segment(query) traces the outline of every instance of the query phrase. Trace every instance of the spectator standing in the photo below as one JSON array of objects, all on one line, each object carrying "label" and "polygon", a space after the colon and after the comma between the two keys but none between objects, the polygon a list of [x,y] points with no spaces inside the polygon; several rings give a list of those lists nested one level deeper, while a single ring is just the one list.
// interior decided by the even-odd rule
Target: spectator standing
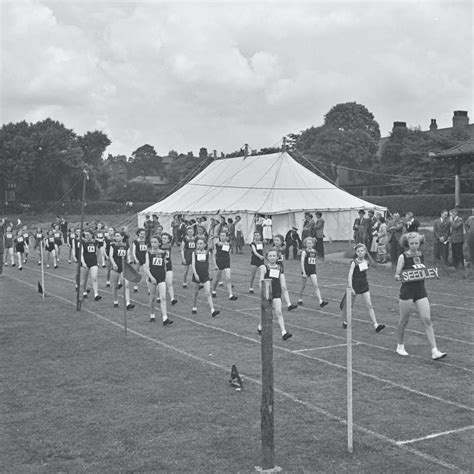
[{"label": "spectator standing", "polygon": [[392,266],[395,267],[398,261],[398,257],[402,254],[403,250],[399,242],[401,237],[404,232],[404,223],[400,216],[399,212],[395,212],[392,217],[392,218],[387,224],[387,241],[390,245],[390,257]]},{"label": "spectator standing", "polygon": [[4,257],[4,237],[6,226],[6,222],[4,218],[0,219],[0,277],[4,276],[3,275]]},{"label": "spectator standing", "polygon": [[464,223],[462,218],[458,214],[456,209],[453,209],[449,212],[450,216],[450,236],[453,264],[457,271],[464,268],[464,256],[463,252],[464,236]]},{"label": "spectator standing", "polygon": [[314,224],[313,215],[310,213],[306,212],[304,216],[303,229],[301,238],[303,242],[306,237],[312,237],[314,234]]},{"label": "spectator standing", "polygon": [[264,243],[268,245],[269,244],[271,243],[273,239],[272,222],[271,216],[268,215],[267,214],[263,220],[262,226],[263,230],[263,239]]},{"label": "spectator standing", "polygon": [[373,259],[376,255],[377,249],[377,233],[379,222],[376,216],[374,210],[369,210],[368,213],[369,224],[368,231],[367,240],[365,244],[368,252]]},{"label": "spectator standing", "polygon": [[387,225],[384,216],[378,216],[379,225],[377,232],[377,262],[383,264],[387,263],[387,244],[388,240]]},{"label": "spectator standing", "polygon": [[362,209],[358,211],[359,217],[355,219],[353,226],[355,244],[360,243],[366,244],[370,222],[369,217],[365,215],[365,210]]},{"label": "spectator standing", "polygon": [[419,226],[420,228],[420,223],[414,216],[413,212],[409,211],[405,213],[405,225],[406,231],[407,233],[412,232],[418,232]]},{"label": "spectator standing", "polygon": [[316,219],[313,228],[314,232],[314,236],[313,236],[316,240],[315,249],[319,260],[324,261],[325,254],[324,253],[324,232],[325,222],[322,217],[322,213],[318,211],[315,213]]},{"label": "spectator standing", "polygon": [[448,217],[448,210],[442,210],[439,218],[434,221],[433,230],[434,235],[434,239],[433,256],[436,263],[440,262],[444,265],[448,265],[449,247],[450,233],[451,227],[451,223]]},{"label": "spectator standing", "polygon": [[264,219],[262,215],[258,214],[256,214],[255,217],[255,232],[258,232],[262,237],[263,235],[263,223]]},{"label": "spectator standing", "polygon": [[467,246],[469,254],[468,258],[469,266],[469,270],[468,275],[469,277],[473,275],[474,267],[474,215],[471,215],[466,221],[465,225],[466,237]]},{"label": "spectator standing", "polygon": [[236,249],[236,253],[241,254],[243,253],[244,240],[243,235],[243,228],[241,220],[241,218],[239,215],[235,217],[234,230],[235,228]]},{"label": "spectator standing", "polygon": [[[150,240],[152,233],[153,223],[151,219],[149,214],[146,214],[145,217],[144,227],[145,231],[145,240],[148,246],[149,244],[150,246]],[[113,237],[112,235],[111,238]]]},{"label": "spectator standing", "polygon": [[298,232],[297,227],[292,227],[287,233],[285,237],[285,246],[286,244],[285,253],[285,259],[288,260],[289,258],[289,252],[290,252],[289,248],[292,247],[293,259],[296,260],[298,259],[298,252],[302,247],[302,242],[299,236]]}]

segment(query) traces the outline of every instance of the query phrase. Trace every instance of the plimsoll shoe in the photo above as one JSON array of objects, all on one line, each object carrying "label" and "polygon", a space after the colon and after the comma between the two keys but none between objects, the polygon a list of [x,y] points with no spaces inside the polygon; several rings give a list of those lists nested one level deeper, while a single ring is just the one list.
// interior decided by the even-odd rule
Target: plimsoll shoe
[{"label": "plimsoll shoe", "polygon": [[229,298],[229,300],[234,301],[238,299],[239,298],[235,295],[231,295]]},{"label": "plimsoll shoe", "polygon": [[440,360],[446,357],[447,355],[447,353],[444,353],[440,351],[437,349],[433,349],[432,352],[432,359],[435,360]]},{"label": "plimsoll shoe", "polygon": [[176,299],[172,299],[171,302],[172,306],[173,305],[177,304],[178,300]]},{"label": "plimsoll shoe", "polygon": [[379,324],[375,329],[376,333],[378,333],[382,331],[385,327],[385,325],[383,324]]},{"label": "plimsoll shoe", "polygon": [[328,305],[330,303],[327,301],[323,301],[320,303],[320,307],[322,308]]},{"label": "plimsoll shoe", "polygon": [[403,345],[398,345],[396,349],[397,354],[401,355],[402,356],[407,356],[409,355],[405,349]]},{"label": "plimsoll shoe", "polygon": [[130,303],[128,305],[127,303],[126,309],[129,310],[133,309],[135,306],[134,304]]},{"label": "plimsoll shoe", "polygon": [[215,317],[220,314],[220,311],[219,310],[215,310],[211,313],[212,317]]},{"label": "plimsoll shoe", "polygon": [[282,334],[282,339],[286,341],[287,340],[292,337],[292,334],[288,332],[286,332],[283,336]]},{"label": "plimsoll shoe", "polygon": [[162,326],[168,326],[174,323],[174,321],[169,319],[168,317],[166,320],[164,320],[162,324],[164,325]]},{"label": "plimsoll shoe", "polygon": [[289,310],[287,311],[291,311],[297,308],[299,306],[295,304],[290,304],[287,309]]}]

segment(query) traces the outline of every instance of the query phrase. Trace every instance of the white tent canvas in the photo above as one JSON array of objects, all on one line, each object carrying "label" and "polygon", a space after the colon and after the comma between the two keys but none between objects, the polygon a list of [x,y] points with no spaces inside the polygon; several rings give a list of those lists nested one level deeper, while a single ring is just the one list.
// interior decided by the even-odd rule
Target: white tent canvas
[{"label": "white tent canvas", "polygon": [[385,212],[386,208],[374,205],[350,194],[325,180],[299,164],[286,151],[272,154],[230,158],[216,160],[189,182],[170,196],[138,213],[139,226],[143,224],[146,214],[157,214],[165,229],[169,231],[172,215],[181,214],[190,218],[205,216],[209,218],[218,214],[230,217],[241,215],[246,242],[251,241],[255,214],[271,215],[273,223],[273,233],[285,234],[294,225],[301,231],[305,212],[319,210],[324,214],[326,239],[337,240],[348,240],[353,236],[352,225],[360,209],[373,209],[377,212]]}]

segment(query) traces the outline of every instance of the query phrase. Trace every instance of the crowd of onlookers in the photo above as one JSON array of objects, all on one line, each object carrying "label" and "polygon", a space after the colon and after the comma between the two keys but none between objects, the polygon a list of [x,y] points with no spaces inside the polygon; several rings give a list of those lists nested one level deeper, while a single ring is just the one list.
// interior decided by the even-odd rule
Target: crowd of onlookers
[{"label": "crowd of onlookers", "polygon": [[[373,210],[366,211],[361,209],[353,224],[353,244],[364,244],[373,260],[379,263],[391,262],[394,266],[403,250],[399,243],[403,234],[418,231],[421,224],[412,212],[406,212],[403,218],[397,211],[387,218]],[[464,221],[455,208],[449,211],[443,210],[433,224],[433,257],[436,264],[447,266],[451,264],[457,269],[463,269],[467,257],[471,271],[474,267],[474,216],[472,215]],[[203,216],[187,219],[181,215],[174,215],[171,225],[172,244],[180,246],[189,226],[193,227],[195,235],[205,234],[212,249],[212,242],[217,239],[222,229],[228,232],[231,251],[238,254],[243,252],[245,241],[241,217],[237,215],[233,218],[220,215],[207,218]],[[296,226],[289,229],[284,237],[285,258],[298,259],[302,248],[302,243],[306,237],[313,237],[315,241],[315,249],[320,261],[324,260],[324,231],[325,223],[322,212],[318,211],[313,214],[309,212],[305,212],[301,234]],[[255,230],[260,233],[263,242],[269,244],[273,241],[272,216],[256,214],[254,220]],[[152,235],[163,233],[164,229],[157,214],[146,214],[143,226],[148,244]],[[50,228],[58,230],[63,234],[63,241],[67,241],[68,223],[64,218],[58,217]],[[0,223],[0,244],[3,255],[7,220],[3,219]],[[15,235],[21,231],[27,235],[25,228],[19,226],[15,229]]]},{"label": "crowd of onlookers", "polygon": [[[359,217],[355,219],[353,226],[355,244],[360,243],[365,244],[371,255],[377,262],[386,263],[389,258],[394,266],[403,250],[399,242],[403,234],[411,232],[418,232],[421,223],[414,216],[413,212],[407,212],[403,218],[398,212],[394,212],[387,220],[380,214],[370,210],[366,214],[365,210],[359,210]],[[435,264],[447,266],[451,263],[457,269],[464,269],[466,254],[472,268],[474,264],[474,216],[472,215],[464,221],[455,208],[449,211],[443,210],[433,224],[433,256]],[[468,248],[465,255],[464,248]]]}]

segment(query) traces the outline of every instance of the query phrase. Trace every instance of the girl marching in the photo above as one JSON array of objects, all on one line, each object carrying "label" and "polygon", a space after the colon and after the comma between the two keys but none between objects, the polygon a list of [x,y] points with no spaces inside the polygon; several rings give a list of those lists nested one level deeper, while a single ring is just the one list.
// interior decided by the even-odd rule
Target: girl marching
[{"label": "girl marching", "polygon": [[323,300],[321,294],[318,284],[316,269],[317,253],[314,248],[315,244],[315,239],[312,237],[306,237],[303,242],[303,250],[301,254],[301,259],[300,261],[302,273],[302,284],[299,296],[298,303],[300,305],[304,304],[302,298],[308,277],[311,281],[315,290],[315,294],[319,301],[320,308],[327,306],[328,302]]},{"label": "girl marching", "polygon": [[38,265],[41,265],[43,258],[42,246],[44,239],[44,235],[43,231],[41,227],[37,227],[34,237],[34,249],[38,251]]},{"label": "girl marching", "polygon": [[[400,356],[409,356],[404,345],[404,332],[409,320],[412,305],[414,302],[424,325],[428,341],[431,349],[432,359],[437,360],[444,358],[447,354],[438,350],[431,318],[430,315],[430,306],[425,287],[424,280],[402,282],[399,298],[399,305],[400,317],[397,329],[398,344],[396,351]],[[423,236],[416,232],[412,232],[402,235],[400,240],[400,244],[404,251],[399,257],[397,264],[395,276],[396,280],[400,282],[400,273],[405,270],[410,270],[424,266],[424,257],[420,247],[424,240]]]},{"label": "girl marching", "polygon": [[27,248],[27,245],[23,236],[23,231],[18,229],[16,238],[14,240],[15,248],[15,252],[17,256],[18,265],[18,269],[22,271],[22,267],[23,257],[25,253],[25,249]]},{"label": "girl marching", "polygon": [[[113,292],[113,308],[119,308],[118,298],[119,280],[123,270],[123,263],[127,257],[129,248],[127,244],[124,241],[124,236],[123,232],[116,231],[114,234],[114,241],[110,246],[109,258],[111,263],[111,281]],[[126,309],[130,310],[136,306],[130,302],[130,291],[128,281],[124,278],[125,290],[125,299]]]},{"label": "girl marching", "polygon": [[[16,264],[14,258],[14,236],[13,229],[11,225],[6,227],[6,231],[4,237],[5,254],[4,257],[5,267],[10,263],[13,268]],[[10,260],[10,262],[7,261]]]},{"label": "girl marching", "polygon": [[[386,326],[382,324],[378,324],[372,304],[367,277],[367,271],[369,267],[369,263],[366,259],[367,249],[365,245],[360,243],[355,246],[355,250],[356,258],[351,262],[348,277],[348,284],[351,289],[351,307],[353,305],[357,295],[362,295],[371,320],[377,333],[381,332]],[[347,310],[344,297],[341,303],[341,316],[343,328],[347,328],[346,316]]]},{"label": "girl marching", "polygon": [[[285,327],[285,324],[282,312],[282,304],[281,300],[282,290],[281,280],[282,272],[282,265],[278,261],[278,253],[276,249],[272,249],[267,252],[267,263],[263,263],[260,267],[260,285],[264,279],[271,279],[272,291],[272,306],[277,318],[280,328],[283,340],[286,340],[292,337],[292,334],[287,331]],[[259,323],[257,331],[260,336],[262,333],[262,327]]]},{"label": "girl marching", "polygon": [[250,245],[251,249],[251,261],[250,263],[252,267],[250,281],[249,289],[249,293],[254,293],[254,289],[253,286],[255,277],[257,271],[264,262],[264,246],[261,240],[261,236],[260,232],[254,232],[254,237],[253,241]]},{"label": "girl marching", "polygon": [[[145,264],[148,247],[145,240],[146,236],[146,229],[139,228],[136,233],[138,237],[133,241],[131,250],[132,256],[132,260],[134,264],[136,270],[139,272]],[[134,292],[138,292],[138,287],[136,283],[134,286]]]},{"label": "girl marching", "polygon": [[227,288],[229,296],[229,300],[234,301],[238,299],[238,297],[232,293],[232,286],[230,264],[230,252],[231,248],[227,232],[220,232],[219,241],[214,244],[213,260],[217,273],[214,280],[212,292],[212,297],[216,297],[216,289],[221,277],[222,273],[224,273]]},{"label": "girl marching", "polygon": [[288,311],[292,311],[298,307],[296,304],[292,304],[290,298],[286,283],[286,278],[284,272],[284,266],[283,262],[284,258],[284,253],[286,249],[283,236],[279,234],[276,234],[273,239],[274,248],[277,252],[277,261],[281,267],[281,277],[280,277],[282,296],[285,303]]},{"label": "girl marching", "polygon": [[101,268],[105,268],[105,259],[106,255],[105,250],[105,237],[104,233],[103,224],[100,222],[98,222],[96,227],[95,236],[95,241],[98,249],[99,259],[98,263],[103,267]]},{"label": "girl marching", "polygon": [[98,269],[97,248],[97,244],[90,229],[84,232],[84,239],[81,248],[81,263],[83,268],[84,268],[82,285],[83,293],[83,298],[87,298],[87,282],[90,273],[94,294],[94,300],[97,301],[102,298],[98,293]]},{"label": "girl marching", "polygon": [[53,264],[55,269],[58,268],[56,256],[56,250],[55,239],[53,235],[53,230],[49,230],[44,240],[45,248],[45,249],[47,253],[47,263],[46,267],[49,268],[51,259],[53,260]]},{"label": "girl marching", "polygon": [[173,282],[173,270],[171,257],[172,239],[171,235],[167,233],[163,233],[160,248],[165,253],[166,263],[166,286],[171,300],[171,304],[174,305],[179,301],[175,298]]},{"label": "girl marching", "polygon": [[166,288],[166,252],[159,248],[159,240],[157,236],[152,236],[150,240],[151,246],[150,250],[145,253],[145,260],[144,269],[147,276],[148,284],[150,291],[149,299],[150,315],[150,322],[155,322],[155,301],[157,297],[157,290],[160,300],[160,304],[162,315],[163,326],[170,326],[174,321],[168,318],[167,313]]},{"label": "girl marching", "polygon": [[190,266],[192,262],[192,255],[196,248],[196,240],[194,236],[194,231],[192,226],[189,226],[186,231],[186,234],[181,244],[181,248],[182,264],[186,267],[183,276],[183,288],[187,288],[187,278]]},{"label": "girl marching", "polygon": [[58,263],[59,261],[60,251],[61,247],[63,244],[63,235],[60,229],[60,228],[59,224],[55,224],[54,227],[53,231],[54,243],[55,241],[56,259]]},{"label": "girl marching", "polygon": [[194,294],[192,311],[193,315],[197,313],[197,303],[198,293],[201,286],[204,288],[205,293],[211,312],[211,317],[216,317],[220,312],[219,310],[215,310],[212,299],[210,287],[209,266],[209,251],[205,249],[205,241],[199,238],[196,242],[196,250],[192,253],[191,260],[193,275],[192,280],[194,284]]}]

